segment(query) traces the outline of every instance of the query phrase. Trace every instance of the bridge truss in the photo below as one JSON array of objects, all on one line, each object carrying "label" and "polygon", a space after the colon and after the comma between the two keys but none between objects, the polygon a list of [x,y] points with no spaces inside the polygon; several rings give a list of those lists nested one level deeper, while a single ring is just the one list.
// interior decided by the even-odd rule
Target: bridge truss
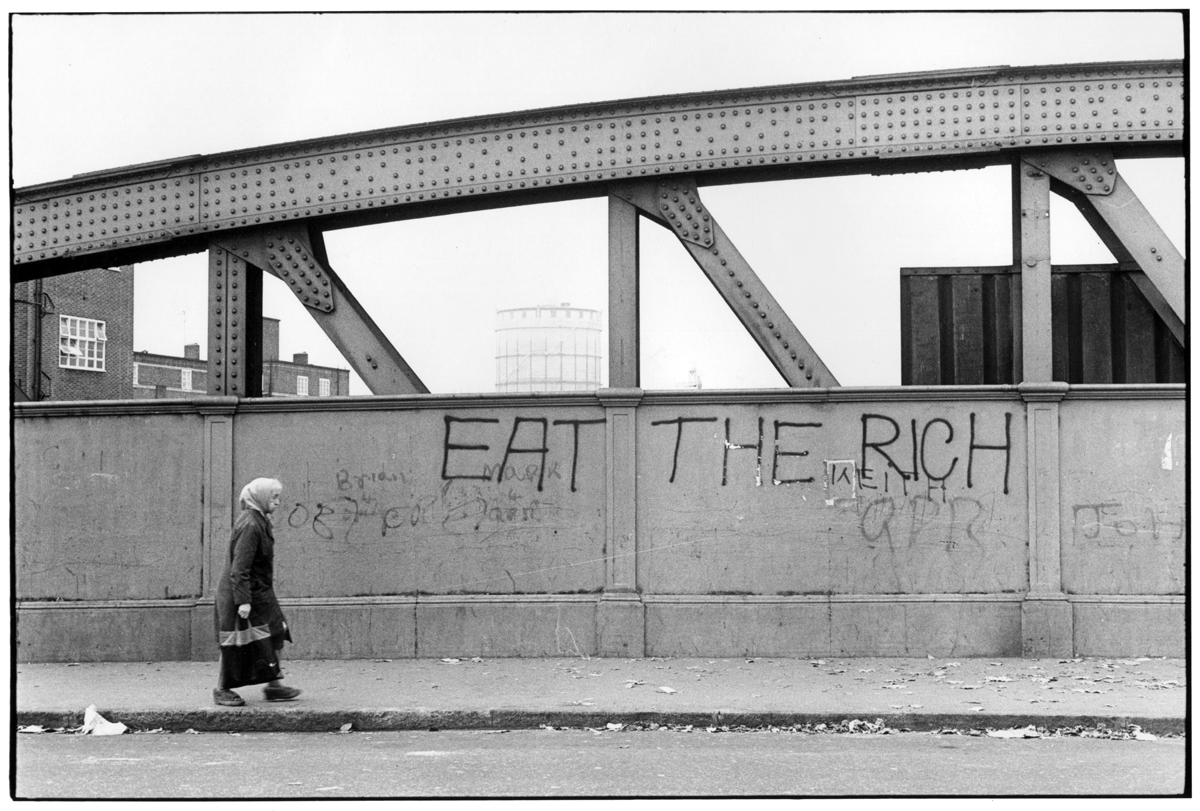
[{"label": "bridge truss", "polygon": [[1008,165],[1012,166],[1014,291],[1010,301],[1012,382],[1052,380],[1049,194],[1054,191],[1074,203],[1120,262],[1177,341],[1185,347],[1185,261],[1119,174],[1120,159],[1184,155],[1184,75],[1180,60],[946,71],[589,104],[411,126],[139,165],[18,189],[13,204],[15,281],[206,251],[209,257],[208,333],[209,395],[260,396],[261,283],[264,271],[284,280],[375,395],[425,393],[429,390],[328,263],[322,236],[326,230],[475,210],[606,195],[609,202],[609,386],[638,387],[638,228],[644,218],[672,231],[790,387],[836,387],[835,377],[718,224],[701,191],[710,185],[855,174],[888,174]]}]

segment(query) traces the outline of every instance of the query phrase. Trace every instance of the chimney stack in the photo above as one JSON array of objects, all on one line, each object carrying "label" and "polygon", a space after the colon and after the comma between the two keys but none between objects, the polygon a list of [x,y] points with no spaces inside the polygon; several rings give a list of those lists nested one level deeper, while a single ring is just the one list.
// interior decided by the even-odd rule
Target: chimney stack
[{"label": "chimney stack", "polygon": [[279,360],[280,320],[263,316],[262,321],[262,350],[264,362]]},{"label": "chimney stack", "polygon": [[184,356],[186,359],[199,360],[200,345],[197,343],[189,344],[184,346]]},{"label": "chimney stack", "polygon": [[309,365],[309,357],[307,353],[295,353],[293,359],[293,363],[297,365]]}]

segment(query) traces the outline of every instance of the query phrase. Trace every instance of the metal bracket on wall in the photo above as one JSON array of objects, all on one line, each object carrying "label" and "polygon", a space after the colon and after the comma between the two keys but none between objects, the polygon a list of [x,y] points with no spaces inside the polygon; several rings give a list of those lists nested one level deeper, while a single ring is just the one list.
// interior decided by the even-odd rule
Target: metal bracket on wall
[{"label": "metal bracket on wall", "polygon": [[720,227],[700,198],[694,178],[681,176],[654,182],[614,185],[610,193],[636,206],[643,215],[674,232],[719,293],[790,387],[836,387],[840,384]]},{"label": "metal bracket on wall", "polygon": [[213,242],[244,261],[269,272],[285,281],[373,394],[401,394],[428,393],[428,389],[329,265],[321,235],[300,224],[280,224],[218,239]]},{"label": "metal bracket on wall", "polygon": [[1052,190],[1073,203],[1119,262],[1135,261],[1145,276],[1132,276],[1150,304],[1182,346],[1186,346],[1185,273],[1184,259],[1120,174],[1111,151],[1102,147],[1061,152],[1038,152],[1021,154],[1025,163],[1044,172],[1053,179]]}]

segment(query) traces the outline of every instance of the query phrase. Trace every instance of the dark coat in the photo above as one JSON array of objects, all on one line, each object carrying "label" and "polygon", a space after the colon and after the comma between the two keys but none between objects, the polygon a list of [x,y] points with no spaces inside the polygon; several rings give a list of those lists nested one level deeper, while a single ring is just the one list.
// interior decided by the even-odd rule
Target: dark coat
[{"label": "dark coat", "polygon": [[275,647],[282,647],[283,641],[291,641],[291,635],[273,588],[274,537],[269,520],[257,511],[245,508],[234,525],[225,569],[219,581],[215,598],[215,615],[218,644],[222,632],[234,632],[238,606],[247,603],[251,605],[249,621],[250,626],[269,626]]}]

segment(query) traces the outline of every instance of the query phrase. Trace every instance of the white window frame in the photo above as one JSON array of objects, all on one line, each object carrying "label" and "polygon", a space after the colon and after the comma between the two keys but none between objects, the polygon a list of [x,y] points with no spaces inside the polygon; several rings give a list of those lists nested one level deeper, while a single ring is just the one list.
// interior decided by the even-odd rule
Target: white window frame
[{"label": "white window frame", "polygon": [[329,397],[331,394],[331,381],[327,378],[319,378],[319,396],[324,397]]},{"label": "white window frame", "polygon": [[193,370],[189,368],[183,368],[181,371],[181,388],[185,391],[192,391],[192,376]]},{"label": "white window frame", "polygon": [[106,323],[102,321],[65,315],[60,315],[59,367],[88,371],[105,372]]},{"label": "white window frame", "polygon": [[308,385],[309,381],[307,375],[298,375],[296,382],[296,392],[298,396],[308,396],[309,387]]}]

